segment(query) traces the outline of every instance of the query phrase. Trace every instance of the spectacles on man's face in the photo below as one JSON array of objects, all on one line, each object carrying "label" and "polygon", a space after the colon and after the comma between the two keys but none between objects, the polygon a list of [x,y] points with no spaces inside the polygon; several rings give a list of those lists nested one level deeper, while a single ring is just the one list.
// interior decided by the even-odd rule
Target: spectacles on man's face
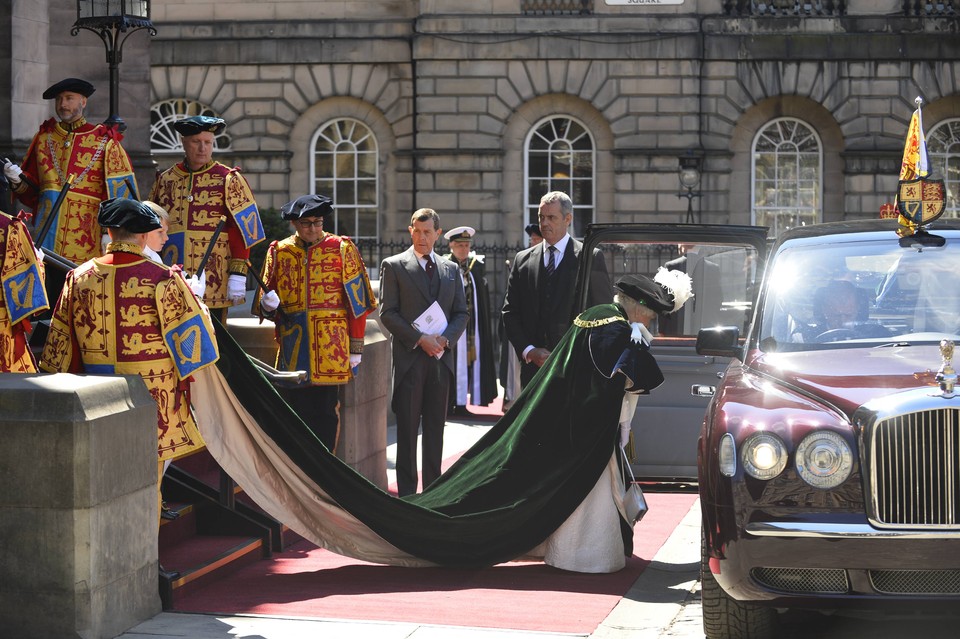
[{"label": "spectacles on man's face", "polygon": [[298,227],[309,228],[322,228],[323,224],[323,218],[317,218],[312,220],[308,219],[303,219],[299,220],[295,223]]}]

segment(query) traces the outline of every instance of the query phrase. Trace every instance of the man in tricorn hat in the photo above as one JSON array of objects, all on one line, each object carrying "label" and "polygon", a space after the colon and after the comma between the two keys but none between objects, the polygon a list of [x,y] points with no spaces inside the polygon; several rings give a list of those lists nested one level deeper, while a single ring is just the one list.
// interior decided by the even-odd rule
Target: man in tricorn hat
[{"label": "man in tricorn hat", "polygon": [[443,256],[456,264],[459,268],[464,287],[467,309],[469,316],[466,329],[461,335],[454,349],[455,373],[451,391],[451,410],[448,414],[455,416],[468,416],[467,403],[478,406],[488,406],[497,396],[490,318],[488,284],[485,274],[484,256],[471,250],[475,229],[468,226],[458,226],[445,233],[444,237],[449,243],[450,253]]},{"label": "man in tricorn hat", "polygon": [[[246,278],[250,248],[265,238],[259,212],[250,187],[238,168],[231,168],[212,159],[216,136],[223,132],[226,125],[223,119],[209,116],[193,116],[175,122],[174,129],[181,135],[185,159],[161,174],[154,185],[149,199],[170,212],[168,240],[162,254],[165,264],[182,264],[186,273],[203,277],[197,271],[211,241],[213,248],[205,267],[206,283],[203,301],[225,323],[228,307],[244,302],[246,293]],[[215,232],[223,217],[222,233]]]},{"label": "man in tricorn hat", "polygon": [[161,226],[158,215],[144,203],[128,199],[110,199],[101,204],[98,217],[99,225],[107,229],[111,241],[104,256],[89,260],[68,273],[64,287],[54,310],[39,366],[44,371],[110,375],[140,374],[157,404],[158,464],[158,486],[165,460],[179,458],[202,447],[203,443],[190,408],[189,389],[192,374],[216,362],[219,356],[212,325],[208,315],[194,295],[180,272],[144,257],[143,250],[149,233]]},{"label": "man in tricorn hat", "polygon": [[122,134],[116,127],[89,123],[84,116],[88,97],[96,91],[89,82],[75,78],[67,78],[49,87],[43,94],[43,98],[55,100],[55,109],[59,122],[52,118],[41,124],[29,147],[21,167],[5,158],[3,171],[11,186],[14,196],[24,205],[33,209],[37,216],[33,223],[39,227],[44,223],[65,184],[71,180],[69,189],[42,242],[42,246],[76,263],[101,255],[105,237],[97,221],[98,207],[103,200],[119,197],[139,197],[130,158],[121,145]]},{"label": "man in tricorn hat", "polygon": [[367,315],[377,307],[364,263],[355,245],[347,238],[324,230],[324,223],[331,227],[333,208],[330,198],[320,195],[305,195],[281,207],[281,217],[291,223],[295,231],[291,237],[272,242],[267,251],[261,279],[269,291],[258,291],[253,308],[276,322],[276,340],[279,345],[277,368],[281,370],[305,370],[308,376],[303,383],[288,388],[278,387],[279,393],[330,450],[335,452],[339,431],[339,387],[352,379],[361,361]]}]

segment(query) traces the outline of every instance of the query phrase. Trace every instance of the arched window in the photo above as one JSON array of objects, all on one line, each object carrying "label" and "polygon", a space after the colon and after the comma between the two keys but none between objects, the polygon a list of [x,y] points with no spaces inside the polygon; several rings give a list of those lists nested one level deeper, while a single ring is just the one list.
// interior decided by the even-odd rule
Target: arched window
[{"label": "arched window", "polygon": [[[151,123],[150,138],[151,152],[159,154],[183,154],[183,149],[179,135],[172,125],[177,121],[187,117],[201,115],[213,117],[220,117],[214,110],[198,102],[186,99],[171,99],[154,104],[151,108]],[[231,142],[231,137],[225,131],[215,138],[214,145],[214,151],[230,150]]]},{"label": "arched window", "polygon": [[960,217],[960,119],[950,119],[937,124],[927,135],[927,152],[930,165],[930,172],[933,177],[944,179],[947,193],[946,207],[943,216],[948,217]]},{"label": "arched window", "polygon": [[595,144],[592,136],[583,123],[569,116],[551,116],[540,121],[532,128],[525,143],[525,223],[537,221],[540,198],[549,191],[563,191],[570,196],[574,204],[573,221],[570,234],[575,237],[583,237],[587,224],[594,221],[595,201]]},{"label": "arched window", "polygon": [[752,205],[751,218],[754,224],[769,227],[771,236],[776,236],[782,231],[792,227],[816,223],[822,219],[822,193],[823,183],[822,144],[816,132],[802,121],[792,118],[780,118],[770,122],[761,129],[754,140],[752,156]]},{"label": "arched window", "polygon": [[335,204],[335,233],[348,236],[353,240],[379,240],[378,218],[379,187],[378,172],[378,144],[373,132],[362,122],[349,118],[341,118],[324,123],[316,133],[312,144],[311,175],[314,193],[329,196]]}]

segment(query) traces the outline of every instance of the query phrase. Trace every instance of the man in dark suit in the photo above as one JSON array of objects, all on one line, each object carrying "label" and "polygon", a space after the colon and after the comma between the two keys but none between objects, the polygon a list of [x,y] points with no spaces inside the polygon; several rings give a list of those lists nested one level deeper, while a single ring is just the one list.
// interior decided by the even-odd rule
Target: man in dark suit
[{"label": "man in dark suit", "polygon": [[[427,488],[440,474],[444,427],[447,413],[449,393],[455,366],[450,346],[455,344],[465,329],[468,318],[464,290],[458,266],[448,260],[440,260],[432,248],[442,232],[438,214],[431,209],[418,209],[412,216],[409,230],[413,244],[410,249],[385,259],[380,267],[380,317],[383,325],[391,335],[394,382],[392,406],[397,418],[397,448],[396,467],[399,496],[414,494],[417,488],[417,433],[422,420],[422,439],[423,487]],[[428,311],[435,302],[439,310]]]},{"label": "man in dark suit", "polygon": [[[582,243],[572,238],[568,231],[573,219],[573,202],[567,194],[554,190],[541,198],[538,215],[542,242],[518,253],[511,268],[502,314],[507,336],[521,362],[521,385],[525,387],[545,362],[572,322],[575,286]],[[592,265],[587,307],[611,302],[613,292],[602,255],[595,249]]]}]

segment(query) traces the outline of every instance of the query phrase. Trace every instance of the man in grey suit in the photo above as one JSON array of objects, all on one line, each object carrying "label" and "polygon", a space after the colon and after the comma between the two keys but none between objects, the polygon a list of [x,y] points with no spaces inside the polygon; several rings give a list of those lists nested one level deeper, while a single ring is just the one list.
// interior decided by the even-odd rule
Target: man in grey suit
[{"label": "man in grey suit", "polygon": [[[538,214],[542,242],[518,253],[513,261],[502,312],[502,316],[507,337],[521,361],[521,386],[525,387],[545,362],[571,324],[573,317],[574,292],[582,244],[567,233],[573,219],[573,202],[564,192],[552,191],[541,198]],[[612,302],[613,293],[606,267],[601,254],[595,250],[592,263],[587,307]]]},{"label": "man in grey suit", "polygon": [[[449,403],[449,389],[454,373],[454,358],[449,346],[456,343],[465,329],[468,318],[464,290],[457,265],[436,255],[432,248],[442,232],[437,212],[424,208],[413,213],[409,229],[413,246],[402,253],[387,258],[381,263],[379,312],[382,323],[391,335],[394,381],[392,404],[397,420],[397,446],[396,467],[399,496],[414,494],[417,489],[417,433],[422,420],[422,439],[423,487],[427,487],[440,475],[444,427]],[[444,317],[433,316],[433,329],[427,328],[430,321],[426,312],[435,301]]]}]

